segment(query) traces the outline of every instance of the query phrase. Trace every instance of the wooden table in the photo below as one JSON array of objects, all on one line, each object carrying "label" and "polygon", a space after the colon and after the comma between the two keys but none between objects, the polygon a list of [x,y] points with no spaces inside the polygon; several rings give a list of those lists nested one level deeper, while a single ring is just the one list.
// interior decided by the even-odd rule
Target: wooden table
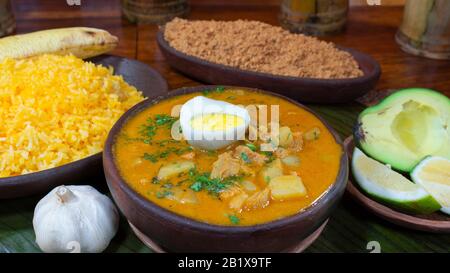
[{"label": "wooden table", "polygon": [[[135,26],[121,18],[119,1],[101,0],[92,1],[82,0],[79,7],[66,5],[65,1],[35,0],[15,0],[14,5],[17,22],[17,32],[21,33],[49,28],[75,26],[87,26],[104,28],[120,38],[120,44],[113,54],[141,60],[159,71],[167,80],[171,89],[200,84],[169,68],[156,45],[155,38],[157,26],[153,25]],[[380,62],[383,73],[376,90],[410,87],[425,87],[439,90],[450,97],[450,62],[425,59],[412,56],[402,52],[394,41],[394,35],[401,20],[402,12],[401,7],[375,7],[363,6],[350,9],[348,26],[344,33],[325,39],[368,53]],[[307,251],[312,252],[369,252],[366,245],[373,240],[380,244],[382,252],[450,252],[450,235],[424,233],[401,228],[388,223],[374,216],[351,200],[344,198],[321,236]],[[39,198],[33,197],[16,200],[0,201],[0,252],[39,252],[38,246],[34,242],[32,223],[33,210]],[[192,0],[191,19],[217,19],[230,20],[242,18],[263,21],[277,26],[278,6],[272,1],[235,1],[222,1],[218,4],[208,3],[214,1]],[[319,105],[308,105],[326,118],[343,137],[349,135],[358,113],[364,108],[359,103],[351,103],[344,105],[329,106]],[[123,219],[118,235],[114,239],[107,251],[112,252],[150,252],[147,248],[140,243]],[[95,185],[101,189],[106,190],[105,181],[96,181]]]}]

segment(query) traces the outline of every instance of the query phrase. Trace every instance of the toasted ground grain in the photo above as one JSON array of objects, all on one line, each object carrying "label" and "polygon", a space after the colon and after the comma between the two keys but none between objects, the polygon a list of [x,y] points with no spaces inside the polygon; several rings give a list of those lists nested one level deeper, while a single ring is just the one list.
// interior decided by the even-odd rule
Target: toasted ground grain
[{"label": "toasted ground grain", "polygon": [[293,34],[281,28],[260,22],[243,20],[231,21],[190,21],[183,19],[176,18],[165,25],[165,40],[175,49],[184,53],[212,62],[247,70],[286,76],[329,79],[362,77],[363,73],[359,68],[357,63],[349,53],[337,49],[334,44],[300,34]]},{"label": "toasted ground grain", "polygon": [[38,57],[22,60],[6,59],[0,63],[0,177],[7,177],[39,171],[62,165],[101,152],[106,137],[111,127],[124,112],[140,101],[144,99],[140,92],[125,82],[121,76],[113,76],[112,70],[86,62],[73,56],[42,55]]}]

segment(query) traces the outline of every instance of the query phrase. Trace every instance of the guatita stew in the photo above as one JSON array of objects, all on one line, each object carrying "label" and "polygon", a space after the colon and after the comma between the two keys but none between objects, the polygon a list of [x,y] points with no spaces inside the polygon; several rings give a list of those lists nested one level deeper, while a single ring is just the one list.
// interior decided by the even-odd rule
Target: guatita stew
[{"label": "guatita stew", "polygon": [[[321,196],[334,182],[338,173],[342,151],[332,135],[321,121],[309,112],[281,98],[253,91],[219,88],[215,90],[182,95],[163,100],[142,111],[127,121],[116,140],[114,147],[115,160],[122,176],[133,189],[152,202],[175,213],[206,223],[218,225],[253,225],[269,222],[295,214],[306,208]],[[230,138],[219,138],[229,134],[234,136]],[[278,127],[274,125],[274,120],[279,121]]]}]

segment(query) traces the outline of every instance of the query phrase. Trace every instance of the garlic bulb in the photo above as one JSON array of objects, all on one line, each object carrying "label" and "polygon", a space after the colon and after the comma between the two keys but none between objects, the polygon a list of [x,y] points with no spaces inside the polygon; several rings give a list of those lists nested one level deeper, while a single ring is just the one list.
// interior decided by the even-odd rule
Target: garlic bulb
[{"label": "garlic bulb", "polygon": [[93,253],[102,252],[107,246],[118,230],[119,215],[115,206],[109,198],[90,186],[59,186],[54,189],[41,200],[37,205],[34,212],[33,225],[36,236],[36,242],[43,252],[80,252]]}]

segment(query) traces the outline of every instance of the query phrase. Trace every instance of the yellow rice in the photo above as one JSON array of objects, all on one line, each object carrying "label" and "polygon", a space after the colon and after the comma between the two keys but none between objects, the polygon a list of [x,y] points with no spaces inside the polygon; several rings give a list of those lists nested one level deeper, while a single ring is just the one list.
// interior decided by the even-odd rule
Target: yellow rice
[{"label": "yellow rice", "polygon": [[120,76],[113,76],[112,70],[86,62],[73,56],[42,55],[38,57],[22,60],[6,59],[0,63],[0,177],[13,176],[48,169],[78,160],[102,151],[103,144],[110,129],[117,119],[128,109],[143,99],[142,94],[132,86],[128,85]]}]

